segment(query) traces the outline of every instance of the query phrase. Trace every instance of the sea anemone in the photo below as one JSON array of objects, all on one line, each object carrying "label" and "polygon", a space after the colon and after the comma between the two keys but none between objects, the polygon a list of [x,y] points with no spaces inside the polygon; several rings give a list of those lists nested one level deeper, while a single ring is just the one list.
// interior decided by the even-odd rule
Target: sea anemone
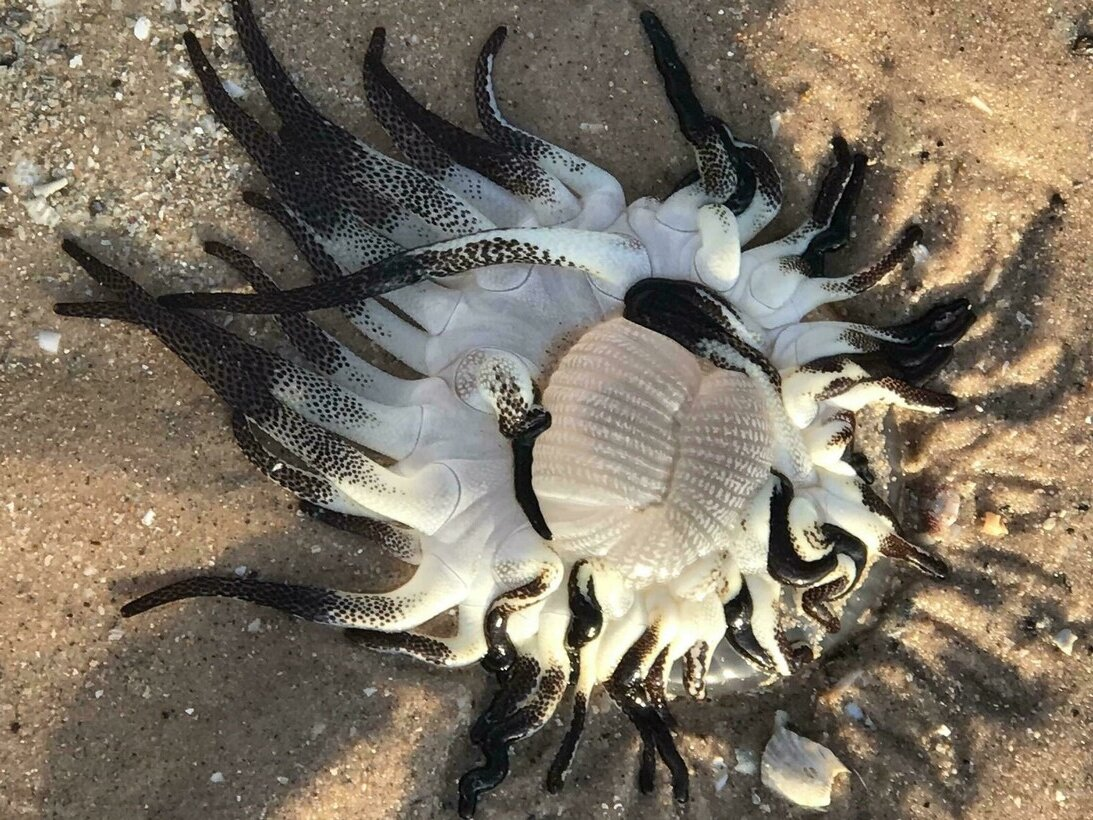
[{"label": "sea anemone", "polygon": [[[746,247],[779,212],[783,186],[770,158],[702,108],[671,39],[654,13],[641,16],[666,93],[698,165],[667,199],[627,200],[612,175],[508,122],[498,106],[492,75],[506,29],[490,35],[475,66],[475,101],[485,137],[466,132],[419,104],[383,64],[384,30],[374,31],[363,65],[368,104],[409,164],[384,156],[327,119],[301,94],[269,48],[247,0],[233,0],[235,24],[243,49],[282,126],[268,132],[228,94],[193,33],[184,39],[207,102],[268,178],[278,198],[249,193],[243,199],[284,227],[314,272],[314,284],[282,290],[243,252],[213,241],[205,249],[240,273],[254,293],[178,293],[157,297],[67,240],[63,248],[111,295],[107,300],[56,305],[61,315],[115,319],[147,327],[231,407],[233,432],[246,457],[323,522],[364,536],[416,569],[407,583],[386,593],[359,593],[237,577],[196,576],[148,593],[123,607],[125,617],[194,595],[238,598],[343,629],[364,646],[454,668],[479,663],[497,678],[497,692],[470,730],[485,760],[459,780],[459,811],[464,816],[508,774],[510,746],[540,729],[569,699],[570,723],[546,777],[548,790],[560,790],[574,758],[595,687],[602,686],[640,733],[639,788],[653,790],[657,758],[666,765],[677,801],[688,797],[688,769],[674,742],[666,687],[677,663],[684,692],[701,699],[714,655],[730,650],[764,675],[787,675],[820,652],[824,635],[841,630],[840,611],[881,556],[905,561],[938,578],[944,563],[908,541],[853,446],[856,410],[875,402],[936,414],[954,409],[954,397],[920,386],[940,369],[975,318],[966,299],[937,305],[917,318],[887,327],[805,318],[816,309],[860,294],[901,265],[923,233],[909,225],[875,265],[843,276],[826,271],[825,255],[846,245],[867,162],[839,135],[808,219],[783,239]],[[244,341],[196,311],[274,315],[297,354],[289,358]],[[416,379],[395,375],[306,314],[333,308]],[[456,629],[446,636],[427,623],[452,611]]]}]

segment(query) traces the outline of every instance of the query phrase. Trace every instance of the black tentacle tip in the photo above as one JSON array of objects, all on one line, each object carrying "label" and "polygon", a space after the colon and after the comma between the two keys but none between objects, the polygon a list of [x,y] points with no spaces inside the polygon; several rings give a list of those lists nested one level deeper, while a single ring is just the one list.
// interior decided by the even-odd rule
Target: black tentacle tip
[{"label": "black tentacle tip", "polygon": [[384,53],[386,41],[386,31],[384,27],[375,27],[372,32],[366,52],[365,63],[377,63],[381,62]]},{"label": "black tentacle tip", "polygon": [[937,580],[946,580],[951,572],[948,564],[941,558],[930,553],[910,542],[894,536],[890,536],[881,543],[881,553],[890,559],[908,563],[920,572]]}]

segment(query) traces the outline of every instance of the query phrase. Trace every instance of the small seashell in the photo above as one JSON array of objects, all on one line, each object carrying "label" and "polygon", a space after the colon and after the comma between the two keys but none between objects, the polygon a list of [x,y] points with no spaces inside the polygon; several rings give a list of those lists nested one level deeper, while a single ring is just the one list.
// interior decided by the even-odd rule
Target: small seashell
[{"label": "small seashell", "polygon": [[814,808],[822,808],[830,805],[832,786],[836,776],[850,772],[828,748],[786,729],[788,715],[783,711],[777,711],[775,718],[775,732],[762,753],[761,778],[765,786],[796,805]]}]

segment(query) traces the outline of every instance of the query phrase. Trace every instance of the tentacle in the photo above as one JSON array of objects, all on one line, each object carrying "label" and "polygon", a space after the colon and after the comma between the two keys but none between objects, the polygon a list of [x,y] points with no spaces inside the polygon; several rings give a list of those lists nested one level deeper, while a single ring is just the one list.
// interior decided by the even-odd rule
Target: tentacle
[{"label": "tentacle", "polygon": [[712,205],[701,208],[698,214],[698,228],[701,240],[699,249],[696,254],[694,265],[700,281],[717,292],[726,291],[734,284],[739,274],[741,239],[736,218],[726,205]]},{"label": "tentacle", "polygon": [[[356,301],[345,313],[351,324],[366,337],[397,360],[417,372],[427,376],[435,375],[429,359],[429,335],[377,299],[369,299],[364,301]],[[275,298],[294,291],[281,291]],[[209,293],[209,298],[221,295]],[[169,297],[161,297],[165,301]]]},{"label": "tentacle", "polygon": [[[431,112],[414,99],[386,68],[382,61],[385,39],[385,31],[378,27],[373,33],[365,59],[364,77],[370,105],[377,117],[402,151],[412,158],[416,148],[423,140],[432,150],[433,163],[437,152],[449,162],[443,172],[448,173],[452,166],[462,166],[516,196],[530,207],[539,225],[553,225],[574,218],[580,206],[573,194],[560,182],[527,157],[506,146],[493,143],[455,126]],[[519,203],[499,199],[494,191],[489,204],[507,209],[507,224],[519,224],[527,219],[527,208],[519,209]]]},{"label": "tentacle", "polygon": [[558,794],[564,784],[583,733],[587,715],[589,698],[597,682],[595,656],[595,642],[601,634],[604,624],[604,615],[596,596],[595,581],[588,561],[580,560],[573,565],[567,582],[568,604],[571,615],[565,638],[571,665],[571,680],[574,689],[573,708],[569,727],[549,768],[546,780],[547,791]]},{"label": "tentacle", "polygon": [[455,389],[458,395],[473,406],[493,412],[497,417],[501,434],[511,442],[513,454],[513,476],[515,495],[529,522],[541,538],[550,540],[552,535],[543,515],[537,495],[532,485],[533,449],[535,440],[551,426],[552,417],[540,403],[537,389],[526,364],[515,355],[496,351],[476,350],[465,355],[457,371]]},{"label": "tentacle", "polygon": [[401,587],[389,593],[359,593],[236,577],[196,576],[172,583],[129,602],[121,610],[123,617],[132,617],[164,604],[196,597],[223,597],[241,600],[276,609],[315,623],[349,628],[399,632],[414,628],[459,603],[465,592],[465,584],[440,560],[427,554],[412,579]]},{"label": "tentacle", "polygon": [[[291,178],[265,172],[290,207],[317,231],[333,239],[362,221],[399,244],[410,247],[491,227],[490,223],[464,201],[423,173],[395,161],[361,142],[319,113],[297,89],[268,46],[255,18],[249,0],[232,0],[236,31],[256,76],[282,122],[278,137],[295,164]],[[192,36],[186,41],[196,68],[200,60],[204,65],[198,75],[208,98],[215,74]]]},{"label": "tentacle", "polygon": [[891,327],[873,327],[868,325],[828,321],[806,322],[787,326],[778,332],[771,354],[772,363],[783,372],[833,356],[850,355],[860,364],[867,366],[875,359],[890,367],[896,375],[906,380],[917,382],[933,374],[929,369],[939,353],[952,348],[974,323],[976,316],[969,302],[961,298],[935,306],[919,317]]},{"label": "tentacle", "polygon": [[[253,192],[244,192],[244,201],[276,219],[290,235],[312,269],[317,280],[321,282],[335,281],[357,270],[402,252],[402,248],[374,233],[361,235],[363,244],[348,246],[336,246],[318,241],[313,233],[281,204]],[[462,297],[459,293],[429,281],[423,281],[411,286],[386,293],[385,298],[430,334],[438,334],[446,327]],[[359,303],[343,306],[343,311],[351,321],[363,322],[364,306]]]},{"label": "tentacle", "polygon": [[797,545],[804,541],[806,536],[805,524],[812,522],[791,521],[791,507],[795,499],[793,485],[784,475],[774,472],[776,481],[771,495],[770,510],[770,536],[767,569],[772,578],[782,583],[798,587],[813,586],[831,575],[838,568],[838,557],[829,551],[814,560],[807,560],[801,555]]},{"label": "tentacle", "polygon": [[799,427],[803,428],[815,421],[821,403],[828,402],[834,406],[850,411],[856,411],[871,403],[881,403],[903,407],[921,412],[950,412],[956,408],[956,399],[951,395],[916,386],[890,376],[875,377],[847,357],[836,357],[801,367],[786,376],[782,382],[786,411]]},{"label": "tentacle", "polygon": [[641,13],[641,21],[653,51],[657,69],[663,79],[666,95],[676,114],[682,134],[694,147],[698,163],[701,189],[710,202],[723,202],[730,198],[742,182],[740,173],[747,167],[731,142],[721,138],[718,120],[706,114],[693,91],[690,75],[679,56],[674,43],[658,17],[650,11]]},{"label": "tentacle", "polygon": [[623,293],[631,282],[647,277],[649,273],[648,257],[640,243],[625,235],[552,228],[489,231],[412,250],[385,260],[335,282],[322,283],[283,291],[277,294],[183,293],[161,297],[161,303],[171,307],[224,310],[260,314],[294,313],[350,304],[409,285],[430,277],[452,276],[480,267],[509,264],[550,265],[582,269]]},{"label": "tentacle", "polygon": [[456,634],[451,637],[434,636],[415,630],[400,632],[354,629],[347,630],[347,637],[355,644],[374,651],[408,656],[433,665],[451,668],[467,666],[482,659],[488,648],[481,628],[481,610],[477,608],[460,607]]},{"label": "tentacle", "polygon": [[758,348],[758,340],[743,323],[732,306],[700,286],[686,281],[650,278],[631,286],[625,297],[624,317],[671,338],[696,355],[726,369],[751,371],[777,388],[781,388],[781,377]]},{"label": "tentacle", "polygon": [[330,508],[328,504],[321,504],[301,499],[300,510],[310,517],[330,527],[357,535],[377,544],[392,557],[412,565],[420,564],[422,556],[421,542],[416,533],[370,517],[340,513]]},{"label": "tentacle", "polygon": [[686,764],[679,752],[661,708],[663,704],[660,696],[651,693],[646,686],[646,677],[666,648],[670,639],[655,627],[650,627],[623,657],[613,675],[605,684],[608,692],[637,729],[642,741],[641,764],[639,770],[639,787],[643,793],[650,793],[654,786],[655,750],[670,772],[674,799],[681,803],[687,802],[689,795],[689,775]]},{"label": "tentacle", "polygon": [[254,417],[254,423],[272,438],[362,506],[379,516],[397,521],[427,534],[433,533],[450,518],[458,503],[460,492],[459,482],[450,469],[441,464],[433,464],[407,476],[379,466],[357,448],[284,407],[278,406],[267,408]]},{"label": "tentacle", "polygon": [[726,638],[733,649],[752,665],[761,671],[770,674],[777,671],[776,661],[769,651],[760,644],[752,628],[753,603],[751,593],[746,583],[741,585],[739,592],[724,605],[724,613],[727,626]]},{"label": "tentacle", "polygon": [[[295,349],[304,356],[311,368],[338,384],[374,399],[385,401],[390,404],[405,404],[409,399],[412,383],[395,377],[380,369],[358,356],[313,322],[299,314],[281,314],[276,319]],[[257,293],[277,293],[279,289],[270,277],[266,274],[244,253],[218,242],[207,242],[204,247],[206,252],[223,260],[243,276]]]},{"label": "tentacle", "polygon": [[905,562],[910,564],[921,572],[937,579],[945,579],[949,573],[948,565],[941,559],[893,533],[888,535],[882,540],[881,547],[882,554],[891,559]]},{"label": "tentacle", "polygon": [[122,273],[94,259],[70,242],[65,242],[64,249],[101,283],[126,297],[134,312],[134,321],[150,330],[200,376],[230,406],[257,420],[278,402],[310,421],[367,447],[395,458],[401,458],[411,453],[420,433],[422,411],[406,407],[396,408],[366,399],[261,348],[248,344],[224,329],[188,314],[164,309]]},{"label": "tentacle", "polygon": [[528,640],[519,644],[516,662],[498,678],[502,684],[502,690],[472,729],[472,740],[480,746],[486,759],[485,764],[469,771],[459,780],[459,811],[461,818],[473,815],[478,799],[483,793],[497,787],[507,775],[509,766],[509,750],[513,744],[538,731],[554,713],[568,685],[570,670],[568,656],[563,645],[567,619],[549,615],[541,619],[538,631],[531,634]]},{"label": "tentacle", "polygon": [[736,140],[725,123],[704,111],[693,90],[690,76],[663,24],[652,12],[645,11],[640,18],[653,50],[657,68],[664,82],[666,95],[676,114],[682,134],[694,146],[698,167],[694,182],[689,182],[673,194],[658,213],[658,218],[678,229],[689,230],[690,213],[697,207],[714,202],[723,203],[738,219],[738,233],[741,243],[747,242],[772,220],[780,208],[782,194],[780,178],[770,158],[759,148]]},{"label": "tentacle", "polygon": [[475,71],[475,98],[478,116],[484,130],[494,143],[507,147],[534,161],[547,173],[559,180],[580,197],[582,208],[575,226],[593,230],[602,230],[614,223],[625,207],[625,197],[621,186],[611,174],[565,150],[514,126],[506,120],[498,104],[493,81],[494,62],[507,34],[506,27],[498,27],[490,36],[480,52]]},{"label": "tentacle", "polygon": [[543,546],[539,540],[532,541],[525,538],[517,542],[509,541],[493,562],[498,581],[510,590],[495,598],[487,611],[483,628],[489,649],[483,663],[484,668],[496,674],[506,672],[515,661],[516,648],[509,636],[509,620],[517,613],[542,602],[557,589],[566,571],[556,553]]},{"label": "tentacle", "polygon": [[290,237],[309,265],[319,281],[331,280],[401,252],[405,249],[361,222],[353,232],[346,232],[330,238],[318,232],[285,204],[253,191],[243,191],[243,202],[274,219]]},{"label": "tentacle", "polygon": [[[362,506],[333,481],[315,471],[290,464],[270,450],[256,435],[253,423],[244,412],[237,410],[232,413],[232,430],[237,443],[246,458],[266,476],[294,494],[302,501],[313,505],[317,508],[355,520],[370,521],[370,510]],[[381,526],[388,526],[375,522]]]}]

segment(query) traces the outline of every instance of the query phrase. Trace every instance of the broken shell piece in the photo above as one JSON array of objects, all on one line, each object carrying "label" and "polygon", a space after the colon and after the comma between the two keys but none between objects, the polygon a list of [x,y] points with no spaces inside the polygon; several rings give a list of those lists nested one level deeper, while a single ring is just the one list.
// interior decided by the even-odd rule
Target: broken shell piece
[{"label": "broken shell piece", "polygon": [[761,767],[761,779],[766,786],[787,800],[797,805],[813,808],[822,808],[830,805],[832,786],[836,777],[850,772],[831,751],[822,745],[801,736],[787,729],[788,714],[779,710],[775,717],[775,730],[763,753]]},{"label": "broken shell piece", "polygon": [[1078,639],[1076,634],[1070,628],[1064,628],[1053,637],[1053,642],[1060,651],[1069,656],[1072,655],[1074,646]]},{"label": "broken shell piece", "polygon": [[936,539],[945,539],[959,517],[961,499],[959,493],[951,487],[943,486],[938,488],[931,496],[924,500],[924,516],[927,534]]},{"label": "broken shell piece", "polygon": [[1008,528],[1003,518],[997,512],[987,512],[983,514],[981,521],[981,530],[984,535],[995,537],[1000,537],[1008,534]]}]

